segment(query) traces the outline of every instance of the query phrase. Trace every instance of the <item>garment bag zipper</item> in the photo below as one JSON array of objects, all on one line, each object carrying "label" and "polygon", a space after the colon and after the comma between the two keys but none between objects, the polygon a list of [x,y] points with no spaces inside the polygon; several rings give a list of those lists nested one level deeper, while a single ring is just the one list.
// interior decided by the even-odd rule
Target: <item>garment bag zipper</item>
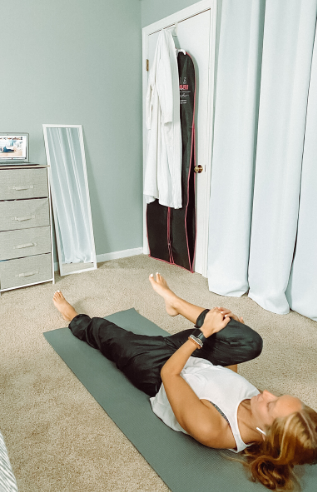
[{"label": "garment bag zipper", "polygon": [[174,264],[174,260],[173,258],[171,241],[170,230],[171,212],[170,206],[169,208],[168,206],[167,219],[167,237],[168,249],[169,253],[170,263]]}]

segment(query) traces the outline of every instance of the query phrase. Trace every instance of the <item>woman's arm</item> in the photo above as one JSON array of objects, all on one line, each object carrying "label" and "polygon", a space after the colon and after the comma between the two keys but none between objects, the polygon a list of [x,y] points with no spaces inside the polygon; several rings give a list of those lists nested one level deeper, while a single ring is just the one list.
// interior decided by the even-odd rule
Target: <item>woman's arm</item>
[{"label": "woman's arm", "polygon": [[[192,340],[188,340],[175,352],[165,364],[161,371],[161,378],[171,407],[178,422],[182,428],[198,441],[205,445],[212,447],[222,447],[219,441],[219,422],[213,419],[213,415],[209,408],[201,401],[180,374],[188,359],[198,347]],[[225,327],[231,319],[227,316],[225,319],[223,315],[216,307],[207,314],[201,330],[206,338],[219,331]]]}]

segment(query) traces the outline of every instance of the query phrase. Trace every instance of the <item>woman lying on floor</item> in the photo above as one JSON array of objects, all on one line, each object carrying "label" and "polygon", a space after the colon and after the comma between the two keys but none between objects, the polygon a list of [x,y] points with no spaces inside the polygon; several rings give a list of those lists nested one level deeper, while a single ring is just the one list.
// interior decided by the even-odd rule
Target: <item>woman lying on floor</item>
[{"label": "woman lying on floor", "polygon": [[250,383],[237,373],[237,364],[251,360],[258,356],[262,349],[262,338],[229,310],[221,307],[206,310],[182,300],[171,291],[161,275],[156,274],[156,280],[151,274],[150,281],[154,290],[165,300],[166,310],[171,316],[182,315],[196,325],[195,329],[190,329],[167,337],[138,335],[125,330],[102,318],[91,318],[84,314],[78,314],[58,290],[52,300],[65,319],[70,322],[69,327],[74,335],[100,351],[117,366],[136,387],[149,395],[154,413],[173,429],[188,434],[201,443],[209,447],[227,449],[243,453],[254,481],[259,481],[268,488],[274,490],[290,490],[297,482],[292,470],[294,465],[317,462],[317,413],[295,397],[288,395],[278,397],[267,391],[260,392]]}]

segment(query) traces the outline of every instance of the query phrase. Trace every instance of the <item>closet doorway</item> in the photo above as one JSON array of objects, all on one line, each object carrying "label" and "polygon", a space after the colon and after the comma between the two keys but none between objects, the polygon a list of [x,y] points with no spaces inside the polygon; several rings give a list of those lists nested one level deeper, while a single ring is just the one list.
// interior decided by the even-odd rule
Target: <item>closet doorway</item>
[{"label": "closet doorway", "polygon": [[[145,101],[148,82],[148,68],[152,66],[158,36],[160,29],[169,29],[173,36],[176,48],[183,49],[191,55],[195,66],[196,86],[195,126],[196,132],[196,166],[202,166],[203,170],[200,174],[196,174],[196,250],[194,270],[206,277],[207,273],[207,257],[211,166],[213,110],[214,78],[215,47],[216,35],[216,0],[203,0],[191,6],[146,27],[142,29],[143,75],[143,161],[145,167],[147,148],[147,131],[145,123]],[[146,204],[144,199],[143,204],[143,254],[149,254],[146,225]]]}]

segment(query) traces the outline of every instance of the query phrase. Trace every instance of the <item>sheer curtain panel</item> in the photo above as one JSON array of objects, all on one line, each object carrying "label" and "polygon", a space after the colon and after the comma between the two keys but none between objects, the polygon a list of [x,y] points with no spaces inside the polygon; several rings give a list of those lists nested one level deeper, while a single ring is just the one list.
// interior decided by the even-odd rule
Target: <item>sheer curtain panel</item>
[{"label": "sheer curtain panel", "polygon": [[259,0],[227,0],[222,3],[218,58],[216,74],[214,137],[211,176],[210,220],[208,250],[208,281],[210,290],[221,295],[242,296],[248,289],[248,268],[254,173],[254,162],[256,143],[259,96],[261,57],[264,15],[263,1]]},{"label": "sheer curtain panel", "polygon": [[317,215],[317,38],[317,33],[315,33],[315,40],[308,103],[304,149],[302,167],[297,237],[295,252],[289,283],[286,293],[286,297],[291,309],[298,312],[303,315],[317,321],[317,223],[316,219]]},{"label": "sheer curtain panel", "polygon": [[[317,277],[311,269],[316,263],[317,230],[312,224],[316,208],[312,190],[316,188],[316,147],[313,135],[317,131],[316,113],[316,95],[315,40],[317,0],[260,1],[254,0],[223,0],[220,21],[219,44],[216,87],[214,141],[211,190],[208,262],[208,280],[210,290],[222,295],[240,296],[249,291],[249,296],[265,309],[280,314],[288,313],[290,307],[313,319],[317,317],[316,295],[317,291]],[[307,243],[309,233],[311,240]]]}]

